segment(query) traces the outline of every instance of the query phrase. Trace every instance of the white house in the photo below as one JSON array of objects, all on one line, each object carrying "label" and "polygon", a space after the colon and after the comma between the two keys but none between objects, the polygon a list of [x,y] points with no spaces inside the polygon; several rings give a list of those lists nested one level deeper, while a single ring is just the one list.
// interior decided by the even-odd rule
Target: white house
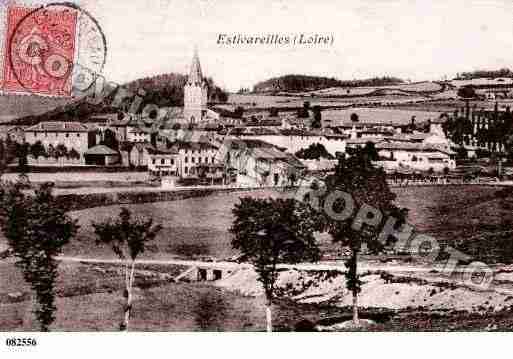
[{"label": "white house", "polygon": [[216,156],[219,149],[209,143],[201,142],[183,142],[177,141],[172,147],[178,154],[177,175],[183,178],[190,177],[196,177],[197,173],[196,169],[199,165],[212,164],[216,163]]},{"label": "white house", "polygon": [[385,141],[376,144],[376,148],[380,157],[379,164],[383,166],[386,170],[394,170],[402,167],[406,167],[422,171],[428,171],[431,169],[436,172],[442,172],[446,168],[450,170],[454,170],[456,166],[455,161],[455,153],[449,149],[445,149],[434,145],[403,142],[391,142]]},{"label": "white house", "polygon": [[146,151],[148,152],[148,171],[151,175],[158,176],[178,176],[179,157],[178,152],[174,149],[156,149],[152,147],[146,147]]},{"label": "white house", "polygon": [[346,136],[340,135],[327,134],[310,132],[299,130],[292,129],[288,130],[283,130],[273,134],[265,134],[259,135],[255,134],[249,135],[243,134],[238,138],[243,139],[250,139],[262,141],[284,149],[289,153],[294,154],[300,150],[305,149],[314,144],[322,144],[330,154],[335,156],[337,152],[341,153],[345,153],[346,149]]},{"label": "white house", "polygon": [[224,154],[225,167],[235,169],[237,176],[237,182],[239,185],[254,186],[286,186],[299,179],[300,175],[307,167],[291,154],[282,151],[273,145],[259,140],[245,139],[243,140],[228,140],[223,150],[219,152]]},{"label": "white house", "polygon": [[51,145],[55,148],[60,144],[64,145],[69,150],[73,149],[79,153],[81,157],[81,162],[83,162],[83,154],[88,150],[90,146],[94,145],[95,139],[95,135],[94,130],[79,122],[41,122],[36,125],[29,127],[25,129],[25,141],[30,144],[33,144],[39,141],[47,148]]}]

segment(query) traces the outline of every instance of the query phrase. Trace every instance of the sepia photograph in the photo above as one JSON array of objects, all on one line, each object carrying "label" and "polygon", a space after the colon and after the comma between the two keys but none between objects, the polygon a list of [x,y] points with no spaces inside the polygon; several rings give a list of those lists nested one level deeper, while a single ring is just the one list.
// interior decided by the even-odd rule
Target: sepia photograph
[{"label": "sepia photograph", "polygon": [[0,311],[1,353],[36,350],[52,332],[61,336],[126,332],[125,341],[166,333],[189,333],[192,344],[200,332],[244,333],[243,342],[256,347],[260,337],[301,331],[295,341],[334,336],[341,343],[355,335],[365,338],[381,333],[385,342],[390,333],[463,332],[511,332],[513,327],[513,2],[504,0],[426,1],[390,0],[331,1],[179,0],[83,1],[0,0]]}]

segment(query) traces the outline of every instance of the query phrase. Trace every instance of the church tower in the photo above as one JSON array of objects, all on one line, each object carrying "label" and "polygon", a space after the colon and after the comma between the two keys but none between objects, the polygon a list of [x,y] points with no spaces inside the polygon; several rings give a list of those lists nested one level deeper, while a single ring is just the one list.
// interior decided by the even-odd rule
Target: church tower
[{"label": "church tower", "polygon": [[207,103],[208,89],[207,84],[203,77],[197,49],[195,49],[192,61],[188,78],[184,88],[184,118],[187,123],[195,123],[199,122],[203,119],[206,109]]}]

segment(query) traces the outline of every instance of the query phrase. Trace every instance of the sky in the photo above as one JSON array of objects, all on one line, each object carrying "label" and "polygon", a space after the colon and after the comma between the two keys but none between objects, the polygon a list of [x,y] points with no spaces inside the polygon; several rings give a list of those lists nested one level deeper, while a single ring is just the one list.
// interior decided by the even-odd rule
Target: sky
[{"label": "sky", "polygon": [[[252,87],[256,82],[276,76],[293,73],[316,75],[348,79],[388,75],[416,81],[441,79],[454,76],[457,72],[505,67],[513,67],[513,0],[464,1],[456,0],[437,1],[389,0],[332,1],[278,0],[129,0],[82,0],[77,3],[92,14],[98,21],[106,37],[108,53],[103,75],[111,81],[122,83],[144,76],[172,72],[187,73],[194,47],[197,46],[204,74],[213,78],[215,82],[232,91],[244,87]],[[333,37],[333,44],[311,46],[297,45],[243,45],[233,46],[217,44],[218,36],[223,33],[251,36],[266,34],[293,35],[302,33],[329,35]]]}]

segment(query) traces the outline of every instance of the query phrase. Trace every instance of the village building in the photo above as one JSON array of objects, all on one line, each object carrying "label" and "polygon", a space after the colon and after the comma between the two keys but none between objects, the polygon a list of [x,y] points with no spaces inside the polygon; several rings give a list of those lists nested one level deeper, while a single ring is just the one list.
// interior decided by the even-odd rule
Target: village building
[{"label": "village building", "polygon": [[154,147],[152,144],[145,142],[141,143],[135,143],[132,147],[129,152],[129,165],[140,168],[141,167],[148,167],[150,156],[150,151],[154,149]]},{"label": "village building", "polygon": [[191,177],[196,177],[198,173],[196,169],[198,165],[207,164],[212,164],[216,163],[216,156],[219,149],[209,143],[201,142],[179,142],[174,143],[172,147],[178,154],[178,160],[177,175],[182,178]]},{"label": "village building", "polygon": [[13,142],[21,143],[25,141],[25,134],[24,129],[22,126],[10,125],[0,125],[0,140],[6,141],[8,137]]},{"label": "village building", "polygon": [[259,140],[271,144],[284,150],[291,154],[293,154],[314,144],[322,144],[330,154],[334,156],[338,153],[346,153],[346,135],[326,134],[322,132],[317,132],[294,129],[285,129],[273,130],[264,128],[261,130],[255,131],[233,132],[229,132],[229,135],[233,135],[243,140]]},{"label": "village building", "polygon": [[452,170],[456,169],[455,156],[456,153],[449,149],[429,144],[388,141],[384,141],[376,144],[376,148],[380,157],[379,164],[389,171],[405,168],[422,171],[429,171],[440,172]]},{"label": "village building", "polygon": [[95,144],[96,140],[95,135],[95,131],[84,124],[77,122],[41,122],[36,125],[29,127],[25,129],[25,141],[29,144],[34,144],[39,141],[41,142],[44,147],[48,149],[51,146],[56,149],[59,145],[64,145],[69,151],[74,150],[80,154],[81,162],[84,162],[83,155],[89,148]]},{"label": "village building", "polygon": [[225,184],[225,176],[226,178],[225,168],[224,164],[216,162],[217,163],[204,163],[197,166],[196,170],[198,178],[201,184],[208,184],[212,185],[217,184]]},{"label": "village building", "polygon": [[147,161],[148,171],[150,175],[159,177],[166,176],[179,176],[179,155],[175,148],[159,148],[147,147],[144,149],[148,152],[148,157]]},{"label": "village building", "polygon": [[152,139],[157,135],[157,131],[147,127],[143,126],[139,126],[131,126],[127,127],[127,133],[126,142],[137,143],[142,143],[146,142],[148,143],[152,142]]},{"label": "village building", "polygon": [[97,145],[90,148],[84,152],[85,164],[88,165],[107,166],[119,164],[121,158],[118,152],[104,145]]},{"label": "village building", "polygon": [[306,168],[306,166],[294,156],[281,150],[275,146],[260,140],[248,139],[231,139],[226,141],[221,152],[226,168],[235,170],[238,185],[251,187],[268,186],[287,186],[295,183]]},{"label": "village building", "polygon": [[201,122],[206,115],[208,95],[208,89],[207,84],[203,77],[199,57],[196,49],[195,49],[188,78],[184,88],[184,106],[183,115],[186,122],[194,124],[194,123]]}]

